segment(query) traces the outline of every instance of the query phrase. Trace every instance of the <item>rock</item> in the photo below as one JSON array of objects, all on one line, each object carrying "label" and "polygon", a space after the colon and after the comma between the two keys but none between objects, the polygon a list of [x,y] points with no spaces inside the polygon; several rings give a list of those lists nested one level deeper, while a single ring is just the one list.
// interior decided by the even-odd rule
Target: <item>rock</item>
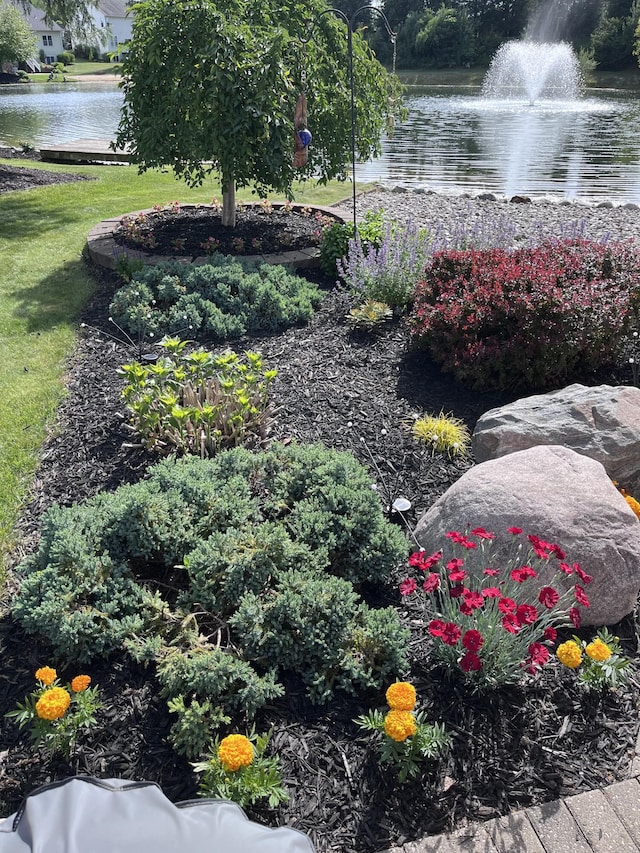
[{"label": "rock", "polygon": [[513,403],[490,410],[479,418],[472,436],[472,448],[476,462],[482,462],[537,445],[562,444],[601,463],[611,478],[617,481],[636,497],[640,494],[640,388],[629,386],[609,386],[587,387],[577,383],[558,391],[520,399]]},{"label": "rock", "polygon": [[[465,533],[478,526],[498,534],[491,552],[491,565],[498,564],[511,540],[506,529],[517,525],[527,534],[535,534],[546,541],[556,543],[566,552],[567,562],[577,562],[594,579],[586,588],[591,607],[580,609],[584,626],[613,625],[634,609],[640,587],[640,522],[612,483],[601,464],[564,446],[538,446],[510,454],[472,467],[438,499],[419,521],[414,534],[421,545],[431,554],[448,542],[444,535],[453,529]],[[553,581],[554,587],[569,589],[576,581],[553,568],[550,563],[549,571],[543,571],[534,582],[541,587]]]},{"label": "rock", "polygon": [[515,195],[508,200],[512,203],[521,204],[528,204],[532,203],[532,199],[530,197],[522,195]]},{"label": "rock", "polygon": [[485,201],[497,201],[496,195],[490,192],[485,192],[478,194],[477,199]]},{"label": "rock", "polygon": [[612,209],[614,206],[613,202],[612,202],[608,200],[604,201],[597,204],[597,208],[606,209]]}]

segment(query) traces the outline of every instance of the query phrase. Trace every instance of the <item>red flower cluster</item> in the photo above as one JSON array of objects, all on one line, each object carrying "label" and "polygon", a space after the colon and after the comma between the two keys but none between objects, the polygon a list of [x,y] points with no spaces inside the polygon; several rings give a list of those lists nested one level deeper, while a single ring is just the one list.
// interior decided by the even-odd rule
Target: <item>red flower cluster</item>
[{"label": "red flower cluster", "polygon": [[[505,573],[503,580],[494,581],[492,586],[483,586],[483,578],[501,578],[501,569],[485,567],[481,574],[465,569],[465,560],[455,556],[442,565],[443,551],[438,551],[428,556],[421,550],[409,558],[410,565],[428,573],[422,585],[424,593],[438,597],[444,608],[439,610],[448,614],[449,619],[432,619],[428,626],[429,634],[447,646],[459,648],[458,663],[464,673],[479,672],[485,665],[482,648],[495,649],[495,642],[486,645],[487,637],[482,634],[493,626],[509,635],[534,630],[540,639],[529,644],[527,658],[520,664],[527,672],[534,673],[550,659],[549,650],[544,643],[554,643],[557,637],[556,628],[548,623],[551,613],[561,600],[561,594],[552,586],[546,585],[539,589],[536,603],[524,600],[519,588],[529,580],[537,578],[537,571],[530,565],[520,565]],[[560,571],[566,574],[574,574],[586,585],[592,580],[577,563],[565,563],[566,555],[560,547],[531,534],[527,539],[536,558],[546,561],[556,557]],[[454,543],[472,552],[478,545],[467,536],[455,531],[445,534]],[[586,607],[589,603],[584,587],[576,583],[573,590],[576,603]],[[415,579],[408,578],[399,586],[402,595],[408,595],[418,590]],[[480,540],[493,540],[495,535],[478,526],[469,534]],[[575,627],[580,626],[580,610],[575,606],[570,608],[568,615]],[[518,537],[523,531],[517,527],[510,527],[507,532]],[[474,582],[482,584],[479,590],[472,588]],[[439,565],[438,571],[430,571]]]}]

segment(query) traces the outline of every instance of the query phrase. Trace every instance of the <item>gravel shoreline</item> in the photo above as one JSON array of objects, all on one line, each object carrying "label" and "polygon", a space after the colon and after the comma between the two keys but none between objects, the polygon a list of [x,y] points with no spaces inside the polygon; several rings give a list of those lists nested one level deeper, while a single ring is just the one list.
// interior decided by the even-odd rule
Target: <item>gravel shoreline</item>
[{"label": "gravel shoreline", "polygon": [[[468,233],[490,236],[496,229],[515,228],[513,244],[524,244],[533,239],[538,240],[545,236],[581,236],[592,239],[627,240],[640,240],[640,207],[632,203],[616,206],[611,201],[592,205],[580,202],[552,201],[546,198],[532,199],[530,203],[516,202],[487,193],[472,196],[468,194],[454,195],[399,188],[392,189],[378,188],[358,195],[356,202],[357,217],[361,218],[367,210],[382,210],[386,218],[404,222],[414,221],[418,226],[441,230],[449,237],[464,230]],[[353,210],[351,200],[346,200],[335,205],[341,212]]]}]

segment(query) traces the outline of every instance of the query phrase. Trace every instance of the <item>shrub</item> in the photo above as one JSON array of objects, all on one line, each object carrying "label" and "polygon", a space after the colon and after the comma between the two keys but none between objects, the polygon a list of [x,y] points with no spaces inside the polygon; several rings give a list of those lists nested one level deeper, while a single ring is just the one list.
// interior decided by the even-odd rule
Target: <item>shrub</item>
[{"label": "shrub", "polygon": [[377,684],[404,668],[406,636],[393,609],[371,609],[359,598],[364,582],[385,580],[406,555],[406,543],[400,529],[386,521],[368,474],[353,456],[316,446],[277,446],[257,454],[238,447],[211,459],[166,459],[150,469],[147,480],[96,496],[79,506],[51,509],[45,518],[39,551],[20,565],[21,584],[13,605],[13,615],[28,633],[46,637],[58,654],[81,661],[123,649],[139,662],[157,664],[162,693],[178,716],[171,740],[192,758],[213,730],[233,713],[250,717],[283,691],[278,679],[282,671],[297,667],[313,699],[327,699],[335,689],[352,690]]},{"label": "shrub", "polygon": [[[354,223],[343,223],[335,222],[323,230],[320,245],[320,268],[325,275],[333,277],[339,274],[337,262],[348,254],[350,241],[354,238]],[[357,225],[357,233],[365,251],[370,247],[379,247],[383,239],[383,224],[382,211],[373,212],[369,210],[365,212],[364,219]]]},{"label": "shrub", "polygon": [[189,327],[191,336],[205,335],[215,341],[239,337],[244,334],[276,331],[309,319],[322,298],[317,287],[303,278],[289,273],[284,267],[265,264],[256,265],[245,260],[223,256],[213,256],[206,265],[183,264],[177,261],[164,263],[134,271],[129,283],[115,293],[110,309],[114,321],[136,339],[141,333],[158,337],[168,334],[179,334]]},{"label": "shrub", "polygon": [[244,362],[236,353],[228,352],[216,356],[201,349],[190,352],[185,352],[186,342],[176,338],[165,338],[161,343],[166,353],[156,364],[144,365],[136,361],[123,366],[121,370],[129,382],[122,393],[132,416],[131,423],[147,448],[162,452],[194,453],[204,457],[213,455],[223,448],[249,443],[259,443],[266,435],[271,420],[268,401],[268,388],[277,371],[263,370],[260,353],[246,352]]},{"label": "shrub", "polygon": [[339,578],[315,575],[293,570],[283,574],[271,595],[264,597],[251,593],[244,595],[237,610],[229,621],[243,644],[248,657],[263,666],[276,659],[283,668],[301,673],[312,701],[321,702],[330,699],[336,689],[367,688],[379,684],[380,680],[406,668],[406,646],[409,633],[401,627],[394,609],[376,612],[377,620],[370,621],[368,607],[361,603],[351,584]]},{"label": "shrub", "polygon": [[386,226],[382,243],[377,247],[364,245],[359,234],[349,242],[347,257],[338,261],[338,271],[346,286],[363,301],[369,299],[385,303],[391,307],[405,307],[412,299],[415,285],[423,274],[427,261],[431,254],[431,238],[428,232],[410,223],[404,226]]},{"label": "shrub", "polygon": [[62,53],[56,56],[56,60],[61,63],[65,66],[73,65],[75,61],[75,56],[73,52],[69,51],[63,51]]},{"label": "shrub", "polygon": [[640,255],[631,243],[607,245],[587,240],[551,241],[532,249],[445,252],[436,254],[417,288],[411,322],[413,338],[428,349],[432,357],[459,380],[481,388],[548,389],[563,385],[583,372],[597,369],[618,361],[634,303],[640,298]]}]

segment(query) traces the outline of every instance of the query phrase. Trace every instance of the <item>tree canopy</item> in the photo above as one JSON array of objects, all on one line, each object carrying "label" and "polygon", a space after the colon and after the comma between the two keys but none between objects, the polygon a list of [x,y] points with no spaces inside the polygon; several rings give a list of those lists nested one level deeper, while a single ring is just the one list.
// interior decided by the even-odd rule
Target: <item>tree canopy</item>
[{"label": "tree canopy", "polygon": [[33,57],[37,51],[36,40],[32,33],[26,20],[19,10],[10,3],[0,1],[0,66],[5,62],[13,62],[18,63]]},{"label": "tree canopy", "polygon": [[[294,177],[315,177],[321,182],[345,176],[345,165],[351,162],[351,120],[347,28],[320,0],[262,0],[233,0],[223,3],[219,0],[147,0],[136,5],[132,42],[123,63],[124,104],[116,145],[130,147],[141,170],[169,165],[191,185],[198,185],[212,169],[222,176],[226,224],[232,224],[231,201],[234,186],[254,185],[262,195],[269,189],[290,195]],[[400,116],[403,109],[397,81],[382,68],[358,33],[352,35],[356,106],[356,155],[365,160],[381,152],[381,136],[390,112]],[[299,94],[305,91],[312,139],[307,165],[296,174],[293,166],[294,114]]]}]

